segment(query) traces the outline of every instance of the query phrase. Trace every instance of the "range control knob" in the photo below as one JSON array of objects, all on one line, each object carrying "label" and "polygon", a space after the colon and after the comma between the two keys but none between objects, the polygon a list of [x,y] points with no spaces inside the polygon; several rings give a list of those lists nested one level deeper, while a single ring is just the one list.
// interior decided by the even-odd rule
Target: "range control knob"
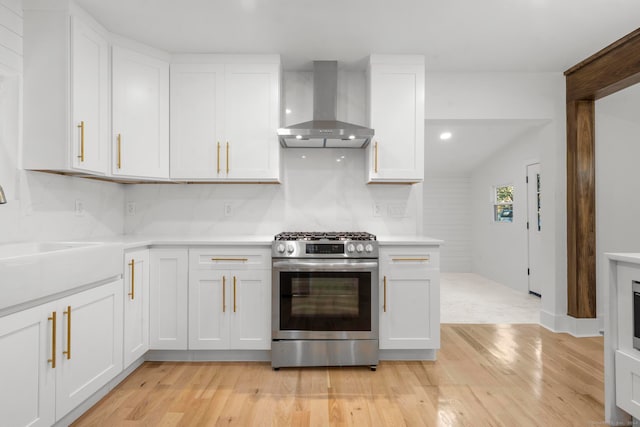
[{"label": "range control knob", "polygon": [[361,244],[357,244],[356,249],[357,252],[359,253],[363,251],[364,250],[364,246]]},{"label": "range control knob", "polygon": [[295,248],[294,247],[293,245],[289,244],[288,244],[286,249],[288,254],[292,254],[293,253]]},{"label": "range control knob", "polygon": [[280,253],[284,253],[285,251],[285,245],[281,243],[279,243],[276,248],[276,251]]},{"label": "range control knob", "polygon": [[368,244],[365,246],[365,250],[367,253],[371,253],[373,250],[373,246],[372,244]]},{"label": "range control knob", "polygon": [[349,253],[353,253],[355,250],[355,245],[351,243],[347,245],[347,252]]}]

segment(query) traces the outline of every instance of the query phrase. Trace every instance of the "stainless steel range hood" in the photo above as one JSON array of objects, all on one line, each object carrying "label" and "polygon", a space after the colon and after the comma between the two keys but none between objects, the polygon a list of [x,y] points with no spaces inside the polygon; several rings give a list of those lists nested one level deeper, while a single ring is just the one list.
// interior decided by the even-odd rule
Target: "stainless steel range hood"
[{"label": "stainless steel range hood", "polygon": [[337,61],[314,61],[314,77],[313,96],[314,100],[313,113],[313,120],[278,129],[278,134],[280,142],[283,147],[296,148],[362,148],[367,146],[374,134],[374,130],[369,128],[337,120]]}]

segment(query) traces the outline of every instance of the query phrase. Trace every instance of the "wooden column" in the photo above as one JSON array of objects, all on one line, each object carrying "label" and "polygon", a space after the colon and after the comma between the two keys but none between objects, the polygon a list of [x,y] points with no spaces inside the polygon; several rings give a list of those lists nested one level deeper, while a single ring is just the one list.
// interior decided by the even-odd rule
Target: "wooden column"
[{"label": "wooden column", "polygon": [[595,200],[595,122],[594,105],[596,100],[640,82],[640,28],[598,52],[565,72],[566,79],[567,135],[567,268],[568,315],[578,318],[596,318],[596,283]]},{"label": "wooden column", "polygon": [[567,311],[570,316],[581,318],[596,318],[596,287],[595,216],[595,136],[594,132],[595,114],[595,101],[590,101],[573,101],[567,102],[567,237],[568,273],[568,304]]}]

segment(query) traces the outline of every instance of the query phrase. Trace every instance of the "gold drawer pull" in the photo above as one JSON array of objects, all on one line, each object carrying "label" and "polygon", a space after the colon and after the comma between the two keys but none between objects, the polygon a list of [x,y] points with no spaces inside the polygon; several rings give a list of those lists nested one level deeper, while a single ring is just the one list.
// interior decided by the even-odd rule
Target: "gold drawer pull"
[{"label": "gold drawer pull", "polygon": [[430,261],[430,257],[425,257],[421,258],[392,258],[392,261],[397,262],[401,262],[406,261],[404,262],[417,261]]},{"label": "gold drawer pull", "polygon": [[226,172],[228,176],[230,170],[229,163],[229,152],[230,150],[229,143],[227,140],[226,145]]},{"label": "gold drawer pull", "polygon": [[122,141],[121,134],[118,134],[117,137],[117,168],[120,169],[122,168],[122,160],[121,156],[122,146]]},{"label": "gold drawer pull", "polygon": [[212,261],[227,261],[244,262],[248,262],[248,258],[211,258]]},{"label": "gold drawer pull", "polygon": [[132,259],[130,263],[128,264],[131,268],[131,292],[127,294],[131,297],[131,300],[134,300],[135,292],[135,260]]},{"label": "gold drawer pull", "polygon": [[66,355],[67,360],[71,359],[71,306],[68,306],[66,311],[63,313],[67,315],[67,350],[62,353]]},{"label": "gold drawer pull", "polygon": [[220,142],[217,142],[217,174],[220,174]]},{"label": "gold drawer pull", "polygon": [[222,300],[223,304],[223,313],[226,312],[226,276],[223,276],[222,284],[223,294]]},{"label": "gold drawer pull", "polygon": [[385,313],[387,310],[387,280],[386,276],[384,276],[383,281],[384,285],[384,289],[383,310]]},{"label": "gold drawer pull", "polygon": [[378,173],[378,142],[376,141],[374,145],[374,172],[377,173]]},{"label": "gold drawer pull", "polygon": [[81,121],[79,125],[77,126],[80,130],[80,154],[78,157],[82,163],[85,159],[85,122]]},{"label": "gold drawer pull", "polygon": [[233,280],[234,298],[234,310],[233,308],[234,313],[235,313],[237,309],[236,298],[236,276],[233,276]]},{"label": "gold drawer pull", "polygon": [[48,359],[48,362],[50,362],[53,370],[56,368],[56,343],[57,339],[56,335],[57,331],[57,323],[56,318],[57,314],[54,310],[51,315],[52,316],[47,318],[52,321],[52,350],[51,359]]}]

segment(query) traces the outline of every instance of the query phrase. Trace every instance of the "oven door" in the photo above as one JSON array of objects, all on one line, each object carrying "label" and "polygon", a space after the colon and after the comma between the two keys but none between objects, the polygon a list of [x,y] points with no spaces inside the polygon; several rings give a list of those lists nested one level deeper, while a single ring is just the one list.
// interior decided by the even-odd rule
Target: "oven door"
[{"label": "oven door", "polygon": [[272,339],[378,339],[378,263],[376,259],[359,260],[325,259],[303,260],[273,260],[272,301]]}]

